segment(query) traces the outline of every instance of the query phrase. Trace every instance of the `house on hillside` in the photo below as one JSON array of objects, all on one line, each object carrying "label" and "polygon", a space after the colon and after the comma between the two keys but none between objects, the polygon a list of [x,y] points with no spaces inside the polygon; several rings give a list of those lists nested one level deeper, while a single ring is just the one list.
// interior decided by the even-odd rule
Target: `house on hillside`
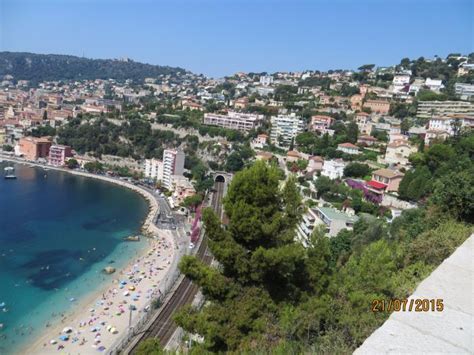
[{"label": "house on hillside", "polygon": [[323,168],[321,174],[322,175],[327,177],[331,179],[337,179],[342,178],[344,170],[346,163],[341,159],[335,159],[333,160],[325,160],[323,164]]},{"label": "house on hillside", "polygon": [[358,137],[357,143],[363,145],[367,146],[371,146],[377,143],[378,142],[377,139],[369,135],[362,135]]},{"label": "house on hillside", "polygon": [[338,144],[337,150],[341,151],[347,154],[356,155],[361,153],[356,145],[346,142],[348,143],[344,143]]},{"label": "house on hillside", "polygon": [[397,192],[400,183],[404,175],[404,174],[400,172],[395,170],[385,169],[380,169],[372,172],[372,179],[367,184],[369,188],[375,193],[392,192]]},{"label": "house on hillside", "polygon": [[399,165],[405,167],[409,165],[409,159],[408,159],[410,155],[417,152],[417,148],[411,145],[408,140],[395,140],[387,145],[384,161],[385,163],[390,164]]}]

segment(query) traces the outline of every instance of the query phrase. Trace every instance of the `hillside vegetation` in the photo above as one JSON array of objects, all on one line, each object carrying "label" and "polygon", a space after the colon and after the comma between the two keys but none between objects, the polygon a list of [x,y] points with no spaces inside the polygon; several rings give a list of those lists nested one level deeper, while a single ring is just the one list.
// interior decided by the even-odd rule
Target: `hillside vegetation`
[{"label": "hillside vegetation", "polygon": [[30,80],[33,84],[44,81],[71,80],[114,79],[121,81],[128,79],[142,81],[147,77],[156,77],[160,75],[175,75],[178,73],[184,74],[186,70],[179,68],[147,64],[137,62],[129,60],[125,61],[110,59],[92,59],[66,55],[24,53],[22,52],[0,52],[0,77],[7,75],[12,75],[15,80]]},{"label": "hillside vegetation", "polygon": [[[473,148],[472,133],[436,144],[420,156],[414,172],[428,168],[433,191],[429,198],[417,208],[405,211],[391,223],[364,214],[351,231],[343,230],[336,237],[326,238],[324,228],[316,228],[307,249],[294,240],[294,231],[301,217],[301,202],[294,177],[289,178],[282,188],[277,168],[259,161],[235,175],[224,200],[224,208],[230,222],[225,229],[211,209],[204,209],[203,216],[209,247],[220,267],[207,266],[193,256],[184,256],[180,265],[181,271],[199,286],[207,301],[201,310],[190,306],[183,308],[174,319],[186,332],[203,335],[203,342],[193,344],[190,354],[219,353],[242,354],[292,354],[303,353],[348,354],[361,345],[364,340],[388,318],[389,312],[371,312],[371,304],[378,299],[403,299],[467,238],[473,231],[472,220],[474,196],[472,186]],[[144,355],[160,353],[160,345],[153,341],[142,343],[138,353]],[[455,157],[466,173],[453,170],[447,161],[456,161]],[[410,177],[404,184],[411,184]]]}]

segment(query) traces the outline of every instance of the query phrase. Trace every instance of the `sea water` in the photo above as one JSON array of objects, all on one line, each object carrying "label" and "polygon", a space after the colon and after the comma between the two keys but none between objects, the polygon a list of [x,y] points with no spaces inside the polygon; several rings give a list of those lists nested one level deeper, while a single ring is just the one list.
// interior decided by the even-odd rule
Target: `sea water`
[{"label": "sea water", "polygon": [[[20,348],[31,342],[46,329],[46,325],[53,325],[60,321],[61,317],[74,309],[82,299],[99,288],[111,283],[114,275],[105,275],[102,271],[105,266],[111,266],[117,269],[123,267],[146,246],[144,242],[125,242],[122,237],[137,233],[147,213],[148,207],[144,198],[131,190],[107,182],[56,171],[16,164],[15,169],[17,180],[6,180],[0,175],[0,354],[18,353]],[[0,174],[4,168],[12,163],[0,163]]]}]

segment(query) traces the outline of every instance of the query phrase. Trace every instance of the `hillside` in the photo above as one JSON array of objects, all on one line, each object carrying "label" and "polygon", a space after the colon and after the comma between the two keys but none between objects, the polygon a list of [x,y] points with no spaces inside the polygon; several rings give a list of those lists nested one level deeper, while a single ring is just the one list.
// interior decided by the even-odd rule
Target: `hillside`
[{"label": "hillside", "polygon": [[67,55],[40,54],[17,52],[0,52],[0,78],[8,74],[13,76],[15,80],[29,80],[33,83],[37,83],[43,81],[68,80],[103,79],[107,79],[111,78],[119,81],[129,79],[140,81],[147,77],[156,77],[162,74],[169,74],[174,76],[178,73],[185,73],[185,69],[172,67],[147,64],[135,62],[130,60],[124,61],[109,59],[90,59]]}]

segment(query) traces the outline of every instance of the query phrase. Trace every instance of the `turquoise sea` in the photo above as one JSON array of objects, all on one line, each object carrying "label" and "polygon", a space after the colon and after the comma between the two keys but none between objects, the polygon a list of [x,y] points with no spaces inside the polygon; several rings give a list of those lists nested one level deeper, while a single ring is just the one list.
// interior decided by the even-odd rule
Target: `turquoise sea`
[{"label": "turquoise sea", "polygon": [[111,281],[113,276],[104,275],[101,270],[108,265],[119,268],[124,266],[145,247],[145,242],[125,242],[121,238],[138,232],[148,210],[148,205],[144,198],[131,190],[98,180],[76,176],[67,173],[15,164],[17,180],[4,180],[3,175],[4,166],[14,164],[3,162],[0,167],[0,354],[18,353],[20,347],[33,341],[48,324],[60,321],[61,314],[72,310],[86,295]]}]

